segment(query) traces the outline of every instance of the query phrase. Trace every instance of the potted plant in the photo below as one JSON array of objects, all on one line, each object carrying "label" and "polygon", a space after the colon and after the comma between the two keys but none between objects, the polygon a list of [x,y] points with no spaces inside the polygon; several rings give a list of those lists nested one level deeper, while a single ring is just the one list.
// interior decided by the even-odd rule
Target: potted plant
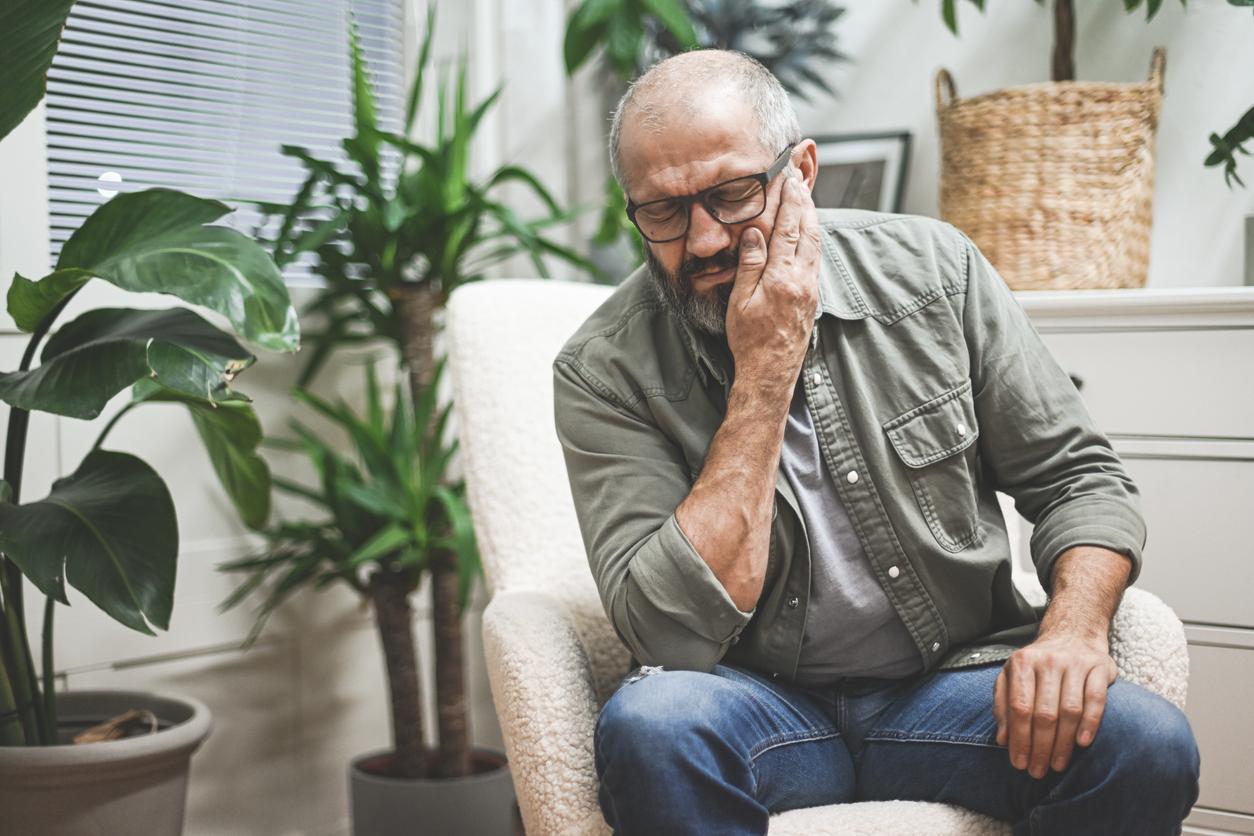
[{"label": "potted plant", "polygon": [[441,561],[456,568],[456,606],[459,617],[465,611],[474,580],[482,574],[462,481],[448,482],[445,475],[458,443],[443,441],[451,406],[437,407],[438,384],[444,367],[444,358],[435,364],[431,382],[412,405],[401,382],[394,387],[390,403],[385,403],[373,364],[367,367],[364,414],[359,414],[342,398],[332,403],[298,386],[293,395],[329,422],[336,436],[321,436],[299,420],[291,420],[292,439],[266,439],[267,446],[304,452],[313,468],[317,482],[311,486],[276,476],[275,488],[314,504],[322,512],[315,519],[278,521],[263,532],[268,543],[259,555],[222,564],[220,568],[247,576],[223,605],[224,610],[236,606],[256,590],[266,590],[246,645],[252,645],[272,611],[300,590],[344,583],[372,606],[386,661],[396,737],[393,748],[361,755],[352,762],[354,833],[363,834],[412,832],[416,821],[432,833],[512,833],[514,794],[504,753],[483,747],[470,750],[471,769],[461,776],[437,775],[432,752],[423,746],[420,701],[409,597],[433,565]]},{"label": "potted plant", "polygon": [[[1165,50],[1154,49],[1148,81],[1136,83],[1076,81],[1074,0],[1053,0],[1054,41],[1050,81],[1003,89],[960,100],[953,78],[943,67],[936,75],[936,103],[941,143],[940,215],[969,234],[994,263],[1013,289],[1052,289],[1144,286],[1147,276],[1154,179],[1154,145],[1163,92]],[[1204,164],[1225,166],[1225,180],[1235,177],[1236,154],[1254,130],[1254,116],[1247,114],[1226,135],[1210,134],[1213,149]],[[957,35],[957,0],[941,0],[942,18],[950,31]],[[1154,18],[1164,0],[1144,0],[1148,19]],[[1142,7],[1142,0],[1123,0],[1129,13]],[[1228,0],[1233,5],[1249,6],[1254,0]],[[971,0],[982,12],[985,0]]]},{"label": "potted plant", "polygon": [[[305,312],[326,324],[305,336],[316,346],[297,385],[308,384],[333,350],[346,344],[381,340],[394,346],[408,377],[408,392],[417,422],[441,422],[432,407],[438,370],[433,349],[441,309],[456,286],[479,279],[487,267],[517,253],[527,256],[541,275],[547,275],[546,255],[592,270],[589,262],[547,236],[547,230],[571,219],[527,169],[506,164],[480,180],[469,176],[470,140],[501,91],[472,106],[467,97],[465,60],[461,59],[454,79],[442,79],[436,88],[434,137],[426,144],[410,139],[421,104],[434,30],[434,9],[430,11],[400,134],[380,129],[368,73],[353,33],[349,40],[353,70],[354,134],[341,142],[349,163],[339,166],[292,145],[282,151],[303,161],[309,175],[291,205],[261,204],[263,212],[284,217],[272,251],[280,265],[308,251],[325,283]],[[321,505],[350,503],[353,523],[321,520],[283,525],[335,525],[346,543],[372,545],[352,568],[361,574],[355,582],[373,607],[386,662],[393,736],[391,752],[358,757],[350,767],[353,815],[357,835],[409,832],[435,799],[457,799],[464,821],[442,823],[437,833],[468,832],[487,799],[476,795],[493,780],[483,770],[506,770],[503,753],[481,749],[472,756],[467,726],[461,621],[470,584],[479,573],[473,552],[431,539],[432,532],[456,529],[461,544],[469,530],[455,485],[445,484],[448,457],[439,452],[419,461],[375,462],[360,475],[368,486],[339,492],[347,470],[308,497]],[[437,746],[426,745],[410,599],[424,573],[430,573],[434,630]],[[405,547],[387,522],[392,482],[373,482],[373,475],[412,465],[420,468],[408,513],[425,513],[404,523],[427,528]],[[273,589],[316,582],[296,571],[301,558],[279,540],[268,554],[277,561],[228,565],[226,569],[252,572],[243,592],[260,587],[266,575],[286,570]],[[538,218],[525,220],[499,198],[499,188],[508,182],[519,185],[545,209]],[[325,563],[318,577],[349,577]],[[326,413],[344,427],[354,426],[345,412]],[[300,538],[306,529],[273,529]],[[420,788],[434,784],[437,793],[421,795]],[[420,437],[437,438],[434,425]],[[376,500],[375,517],[363,513]]]},{"label": "potted plant", "polygon": [[[132,409],[159,401],[181,404],[189,410],[227,492],[247,523],[259,524],[269,511],[269,471],[255,451],[261,432],[248,398],[230,387],[233,381],[256,357],[231,335],[184,306],[160,309],[94,308],[62,324],[57,318],[85,284],[97,278],[126,291],[167,294],[220,315],[240,337],[267,350],[291,352],[298,348],[297,320],[278,269],[266,251],[247,236],[213,223],[230,210],[226,205],[164,188],[118,195],[94,211],[66,242],[53,272],[35,282],[16,274],[7,292],[7,310],[18,327],[31,335],[17,371],[0,372],[0,399],[10,406],[0,489],[0,803],[6,832],[49,834],[139,833],[166,836],[182,832],[188,761],[210,730],[209,711],[195,698],[137,692],[55,692],[53,638],[56,603],[67,604],[66,585],[73,586],[107,615],[142,633],[170,627],[178,553],[178,522],[172,499],[161,477],[140,457],[105,447],[110,430]],[[21,2],[0,12],[6,47],[0,58],[6,89],[0,104],[0,138],[9,133],[37,104],[72,2]],[[132,398],[110,419],[85,457],[39,501],[21,502],[27,433],[33,411],[75,419],[95,419],[111,399],[130,386]],[[45,596],[39,673],[27,633],[24,578]]]}]

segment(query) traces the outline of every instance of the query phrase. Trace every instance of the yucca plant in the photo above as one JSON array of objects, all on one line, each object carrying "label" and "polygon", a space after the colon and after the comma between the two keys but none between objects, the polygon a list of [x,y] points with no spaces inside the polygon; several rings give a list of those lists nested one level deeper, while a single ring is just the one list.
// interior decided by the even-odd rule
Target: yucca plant
[{"label": "yucca plant", "polygon": [[325,418],[348,442],[349,454],[342,453],[342,440],[323,438],[298,419],[290,422],[293,439],[268,439],[266,444],[304,452],[319,479],[313,486],[275,476],[274,485],[279,490],[313,503],[321,511],[317,519],[278,522],[264,531],[267,545],[261,554],[221,565],[222,570],[247,575],[222,606],[232,608],[258,590],[266,590],[248,644],[254,641],[271,613],[298,591],[342,583],[373,604],[389,677],[397,771],[411,777],[427,776],[420,696],[408,598],[434,563],[442,562],[457,567],[457,606],[464,611],[474,580],[481,570],[462,482],[447,484],[442,480],[458,442],[443,442],[451,404],[437,410],[436,388],[445,363],[442,358],[434,368],[432,381],[411,408],[403,384],[395,385],[390,408],[385,405],[373,366],[368,366],[364,416],[359,414],[343,399],[329,402],[300,387],[293,391],[297,399]]},{"label": "yucca plant", "polygon": [[[255,356],[231,335],[184,306],[163,309],[95,308],[52,329],[68,304],[88,282],[99,279],[129,292],[164,294],[219,314],[239,336],[268,351],[293,352],[299,347],[298,321],[278,269],[266,251],[246,235],[213,223],[231,210],[227,205],[164,188],[115,196],[95,210],[65,242],[54,271],[36,281],[15,274],[7,292],[8,312],[19,328],[31,334],[17,370],[0,373],[0,399],[9,405],[0,515],[0,745],[51,745],[59,743],[54,682],[53,634],[55,603],[67,604],[66,585],[73,586],[112,619],[148,635],[171,624],[178,551],[178,524],[169,490],[154,469],[135,455],[103,447],[113,426],[135,406],[171,401],[188,408],[224,487],[246,522],[259,525],[269,512],[269,470],[254,450],[262,433],[246,396],[230,388],[235,377],[254,362]],[[0,138],[9,133],[38,103],[72,3],[23,0],[0,7],[0,76],[6,79],[0,99]],[[47,498],[21,503],[28,426],[33,411],[82,420],[100,416],[109,401],[130,386],[132,398],[111,418],[75,471],[55,481]],[[45,596],[40,674],[36,670],[26,628],[23,576]]]},{"label": "yucca plant", "polygon": [[[279,231],[272,244],[275,260],[283,265],[307,252],[314,255],[314,269],[325,281],[306,311],[326,324],[307,336],[316,347],[298,383],[309,383],[333,350],[348,343],[383,339],[395,345],[409,378],[409,394],[419,418],[433,413],[420,405],[431,396],[435,371],[433,348],[437,314],[455,288],[483,277],[487,268],[517,253],[529,258],[538,274],[547,277],[549,256],[592,271],[590,263],[549,236],[550,229],[571,220],[536,177],[521,166],[507,164],[479,179],[470,174],[471,142],[483,119],[500,97],[500,88],[476,105],[468,100],[466,59],[459,59],[454,76],[442,75],[435,87],[433,136],[425,142],[412,138],[420,111],[430,61],[435,15],[431,6],[400,134],[381,128],[367,68],[353,35],[349,38],[353,75],[354,134],[342,141],[346,163],[317,158],[306,149],[287,144],[282,151],[302,161],[308,175],[293,201],[286,205],[260,204],[269,218],[279,218]],[[396,753],[395,773],[401,777],[458,777],[471,774],[461,622],[466,600],[464,583],[474,574],[455,549],[428,548],[421,565],[432,577],[438,748],[435,764],[427,763],[408,596],[414,589],[413,572],[378,571],[367,589],[386,643]],[[544,208],[538,217],[525,219],[503,200],[501,189],[508,184],[518,185]],[[434,486],[438,472],[423,474]]]}]

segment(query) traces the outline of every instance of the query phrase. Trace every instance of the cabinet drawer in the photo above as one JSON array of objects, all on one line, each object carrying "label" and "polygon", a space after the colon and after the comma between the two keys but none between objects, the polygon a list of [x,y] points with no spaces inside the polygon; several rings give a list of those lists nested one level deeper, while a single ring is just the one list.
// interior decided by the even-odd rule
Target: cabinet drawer
[{"label": "cabinet drawer", "polygon": [[1254,712],[1249,711],[1249,695],[1254,692],[1254,648],[1224,647],[1189,644],[1190,663],[1189,682],[1185,712],[1198,742],[1201,760],[1200,795],[1196,806],[1254,815],[1254,760],[1249,756],[1254,749]]},{"label": "cabinet drawer", "polygon": [[1147,529],[1141,573],[1135,585],[1157,594],[1186,621],[1254,628],[1254,513],[1250,512],[1254,492],[1254,448],[1250,460],[1210,460],[1179,457],[1146,457],[1128,452],[1117,440],[1114,445],[1142,496],[1142,507]]},{"label": "cabinet drawer", "polygon": [[1081,381],[1080,392],[1099,427],[1105,433],[1254,438],[1254,329],[1236,329],[1042,332],[1042,337],[1063,369]]}]

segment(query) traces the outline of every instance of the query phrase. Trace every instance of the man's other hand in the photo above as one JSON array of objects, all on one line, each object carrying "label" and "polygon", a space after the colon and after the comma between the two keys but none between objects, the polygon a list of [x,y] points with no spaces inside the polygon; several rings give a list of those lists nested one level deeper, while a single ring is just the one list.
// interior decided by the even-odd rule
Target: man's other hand
[{"label": "man's other hand", "polygon": [[1075,744],[1088,746],[1097,732],[1105,706],[1107,690],[1118,674],[1117,666],[1106,648],[1089,639],[1055,633],[1017,650],[1008,660],[994,684],[993,713],[998,725],[996,743],[1009,746],[1010,761],[1015,768],[1028,770],[1033,777],[1044,778],[1049,767],[1061,772],[1069,761]]}]

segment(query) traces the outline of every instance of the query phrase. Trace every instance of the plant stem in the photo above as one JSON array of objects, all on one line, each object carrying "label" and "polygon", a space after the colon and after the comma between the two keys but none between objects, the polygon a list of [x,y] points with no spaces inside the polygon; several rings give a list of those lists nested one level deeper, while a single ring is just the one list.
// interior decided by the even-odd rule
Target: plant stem
[{"label": "plant stem", "polygon": [[118,412],[114,414],[103,428],[98,436],[91,449],[92,452],[100,448],[106,437],[115,425],[126,413],[137,405],[137,401],[132,400],[122,407]]},{"label": "plant stem", "polygon": [[17,705],[9,679],[7,664],[0,664],[0,745],[7,746],[23,746],[26,742],[26,736],[19,716],[16,710]]},{"label": "plant stem", "polygon": [[51,596],[46,596],[42,638],[43,692],[44,705],[43,720],[43,738],[45,745],[57,744],[57,728],[53,652],[53,635],[54,613],[56,602]]},{"label": "plant stem", "polygon": [[[462,777],[472,774],[465,693],[465,671],[463,657],[463,627],[458,605],[459,577],[456,558],[437,549],[430,557],[434,638],[436,711],[439,750],[434,778]],[[442,291],[430,278],[426,281],[401,283],[393,287],[391,298],[398,318],[402,353],[409,374],[412,398],[416,405],[433,378],[435,313],[444,300]],[[432,430],[426,426],[421,432],[428,433]]]},{"label": "plant stem", "polygon": [[1075,80],[1074,46],[1075,38],[1075,21],[1072,0],[1055,0],[1054,8],[1055,40],[1052,64],[1052,80],[1056,82]]},{"label": "plant stem", "polygon": [[470,747],[466,699],[462,620],[458,605],[460,582],[455,551],[436,550],[431,557],[433,624],[436,655],[437,718],[440,735],[438,755],[433,778],[449,778],[466,776],[472,773],[469,755]]},{"label": "plant stem", "polygon": [[[26,629],[23,596],[23,574],[11,560],[0,555],[0,593],[3,597],[7,644],[5,662],[14,697],[20,707],[20,716],[27,731],[28,743],[40,738],[39,731],[45,727],[43,702],[37,698],[38,684]],[[3,478],[11,488],[11,502],[19,504],[30,415],[28,410],[12,406],[9,415],[6,437]],[[74,290],[65,296],[44,318],[33,331],[20,362],[19,371],[29,370],[37,348],[49,331],[54,321],[78,291]]]},{"label": "plant stem", "polygon": [[395,753],[394,776],[404,778],[427,778],[427,773],[421,697],[412,622],[412,611],[408,599],[412,585],[404,575],[381,569],[370,576],[370,593],[385,659],[392,713],[393,738]]},{"label": "plant stem", "polygon": [[[17,713],[16,717],[21,726],[21,733],[25,740],[32,745],[40,739],[39,734],[42,724],[34,709],[35,698],[33,692],[34,686],[29,665],[30,653],[18,615],[12,603],[11,580],[6,571],[0,575],[0,593],[4,600],[4,626],[1,632],[4,643],[0,656]],[[18,584],[23,581],[20,572],[16,575]]]}]

